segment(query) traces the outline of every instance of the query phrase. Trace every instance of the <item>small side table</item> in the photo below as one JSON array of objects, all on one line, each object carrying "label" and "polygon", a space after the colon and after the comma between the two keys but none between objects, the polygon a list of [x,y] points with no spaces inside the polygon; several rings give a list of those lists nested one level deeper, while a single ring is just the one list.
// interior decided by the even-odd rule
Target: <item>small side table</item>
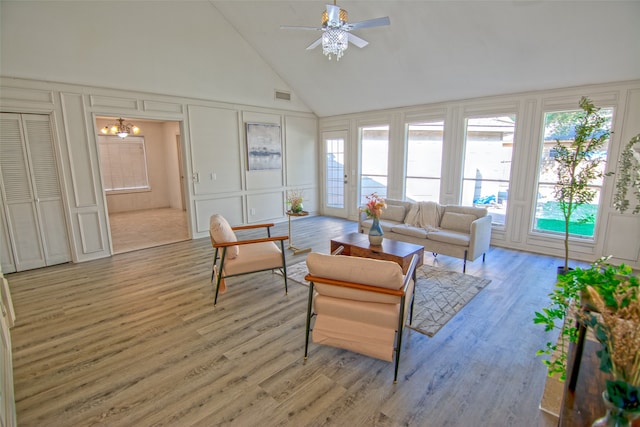
[{"label": "small side table", "polygon": [[291,229],[291,217],[299,217],[308,216],[309,212],[305,211],[297,212],[290,211],[286,211],[286,215],[288,216],[289,238],[289,244],[288,249],[292,250],[294,255],[302,254],[303,253],[310,252],[313,248],[299,248],[293,245],[293,241]]}]

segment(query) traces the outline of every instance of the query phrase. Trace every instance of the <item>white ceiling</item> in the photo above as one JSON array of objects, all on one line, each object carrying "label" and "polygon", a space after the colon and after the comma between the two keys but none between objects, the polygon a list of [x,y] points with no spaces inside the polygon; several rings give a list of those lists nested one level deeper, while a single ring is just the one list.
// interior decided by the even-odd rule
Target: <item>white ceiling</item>
[{"label": "white ceiling", "polygon": [[281,30],[280,25],[318,26],[326,3],[322,1],[224,1],[208,0],[292,89],[294,93],[320,117],[357,112],[536,90],[569,87],[578,85],[640,79],[640,0],[565,1],[553,0],[509,1],[460,1],[396,0],[342,1],[337,4],[348,12],[350,23],[389,15],[391,26],[353,31],[371,44],[362,49],[351,45],[339,62],[326,59],[320,47],[308,52],[305,48],[320,36],[320,32]]}]

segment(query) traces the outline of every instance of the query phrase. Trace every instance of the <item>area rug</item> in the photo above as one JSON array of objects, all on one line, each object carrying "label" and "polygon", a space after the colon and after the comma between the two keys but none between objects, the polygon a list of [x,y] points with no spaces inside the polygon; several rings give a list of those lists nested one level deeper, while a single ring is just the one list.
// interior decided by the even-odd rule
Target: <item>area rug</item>
[{"label": "area rug", "polygon": [[[422,266],[417,269],[416,276],[416,285],[413,320],[411,328],[419,332],[432,337],[459,311],[476,295],[492,281],[456,272],[439,269],[428,266]],[[287,267],[287,278],[302,284],[309,285],[303,278],[308,272],[305,261]]]}]

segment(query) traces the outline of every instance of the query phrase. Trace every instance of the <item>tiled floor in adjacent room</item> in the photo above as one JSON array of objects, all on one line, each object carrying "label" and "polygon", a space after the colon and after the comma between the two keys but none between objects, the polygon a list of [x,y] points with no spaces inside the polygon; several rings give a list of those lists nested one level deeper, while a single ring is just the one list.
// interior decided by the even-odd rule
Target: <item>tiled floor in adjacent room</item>
[{"label": "tiled floor in adjacent room", "polygon": [[114,254],[132,251],[190,239],[187,222],[187,215],[185,210],[170,208],[143,210],[109,214],[110,225]]}]

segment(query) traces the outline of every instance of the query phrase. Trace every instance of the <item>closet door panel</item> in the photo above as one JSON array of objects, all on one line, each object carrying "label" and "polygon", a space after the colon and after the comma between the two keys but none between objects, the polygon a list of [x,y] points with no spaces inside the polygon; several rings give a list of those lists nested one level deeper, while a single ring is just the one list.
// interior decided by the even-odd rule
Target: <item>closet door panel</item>
[{"label": "closet door panel", "polygon": [[10,236],[14,253],[16,266],[18,271],[42,267],[46,265],[43,248],[41,242],[38,224],[36,216],[35,208],[33,203],[12,203],[9,207],[9,212]]},{"label": "closet door panel", "polygon": [[10,245],[9,231],[7,225],[5,213],[6,212],[4,203],[1,196],[0,199],[0,267],[4,273],[11,273],[16,271],[16,268],[13,257],[13,252]]},{"label": "closet door panel", "polygon": [[46,264],[51,265],[67,262],[70,260],[70,249],[67,234],[66,222],[63,213],[63,203],[59,200],[53,200],[43,201],[41,200],[38,205],[42,223],[42,233]]},{"label": "closet door panel", "polygon": [[50,265],[70,261],[70,249],[67,237],[68,235],[63,213],[64,211],[55,155],[53,148],[50,122],[48,116],[34,115],[23,115],[23,120],[32,175],[33,187],[35,195],[37,215],[41,232],[41,237],[46,264]]},{"label": "closet door panel", "polygon": [[33,191],[29,169],[25,138],[21,122],[21,115],[17,114],[1,113],[0,118],[0,167],[2,179],[2,191],[4,198],[6,213],[7,226],[16,269],[21,270],[45,266],[44,252],[42,247]]}]

